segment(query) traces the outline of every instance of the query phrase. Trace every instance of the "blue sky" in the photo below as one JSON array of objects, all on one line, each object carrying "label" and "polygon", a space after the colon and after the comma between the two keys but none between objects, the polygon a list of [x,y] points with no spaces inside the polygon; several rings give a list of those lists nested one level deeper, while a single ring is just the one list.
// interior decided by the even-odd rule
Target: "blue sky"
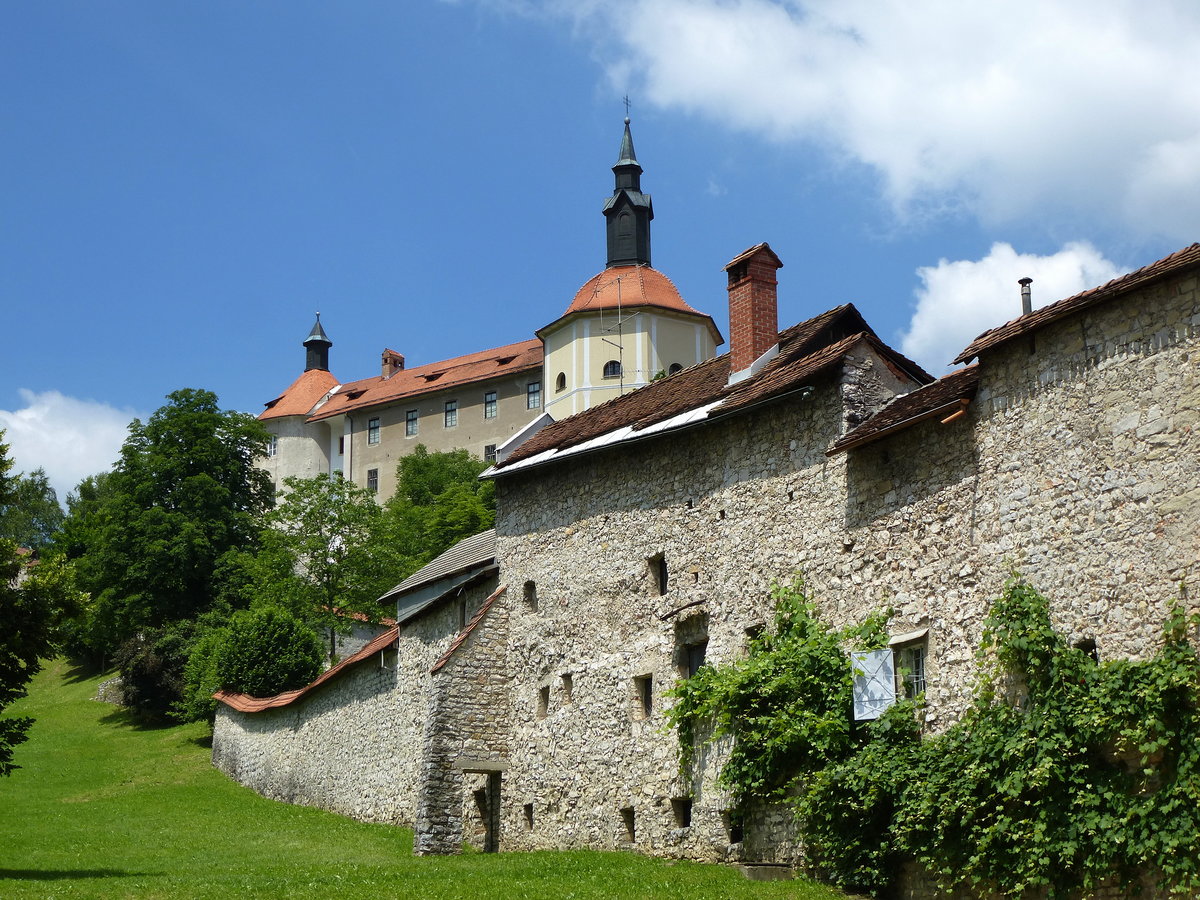
[{"label": "blue sky", "polygon": [[302,341],[318,309],[332,341],[331,370],[344,381],[376,374],[384,346],[418,364],[526,338],[563,312],[578,287],[604,266],[602,202],[610,189],[628,93],[644,188],[654,196],[653,258],[692,304],[726,326],[723,264],[749,245],[767,240],[780,256],[780,326],[852,300],[885,339],[938,372],[975,334],[1019,312],[1018,277],[1033,275],[1035,303],[1052,302],[1200,239],[1200,7],[1188,1],[1014,0],[968,4],[938,0],[508,0],[105,2],[43,0],[0,8],[0,91],[6,126],[0,146],[0,291],[10,330],[0,362],[0,419],[20,470],[45,465],[60,493],[112,461],[129,417],[147,415],[181,386],[215,390],[224,406],[256,413],[303,369]]}]

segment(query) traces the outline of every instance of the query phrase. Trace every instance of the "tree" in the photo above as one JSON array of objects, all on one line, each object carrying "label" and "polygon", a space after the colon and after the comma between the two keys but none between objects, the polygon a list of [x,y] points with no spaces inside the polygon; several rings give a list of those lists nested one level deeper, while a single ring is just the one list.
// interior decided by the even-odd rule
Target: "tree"
[{"label": "tree", "polygon": [[120,643],[147,629],[159,629],[174,622],[193,619],[209,608],[220,588],[213,578],[225,553],[256,546],[260,518],[274,500],[268,475],[255,466],[255,459],[265,452],[267,433],[250,415],[220,409],[215,393],[187,388],[168,395],[168,402],[143,423],[134,419],[112,475],[82,486],[67,528],[68,536],[80,540],[79,550],[87,560],[79,566],[82,583],[96,595],[91,643],[100,653],[110,653]]},{"label": "tree", "polygon": [[250,567],[255,573],[254,603],[277,605],[312,625],[333,632],[350,626],[346,613],[359,613],[375,619],[379,613],[377,598],[396,582],[398,571],[410,571],[415,568],[388,534],[384,514],[371,493],[335,473],[305,479],[293,477],[285,479],[286,492],[267,518],[260,551]]},{"label": "tree", "polygon": [[223,689],[264,697],[308,685],[320,672],[322,656],[320,640],[312,629],[285,611],[268,607],[235,613],[216,650],[213,665],[216,683]]},{"label": "tree", "polygon": [[493,527],[495,519],[495,488],[493,482],[478,479],[488,465],[464,450],[430,453],[424,445],[418,445],[411,454],[402,458],[397,469],[397,490],[386,506],[399,541],[409,548],[409,553],[420,566],[463,539]]},{"label": "tree", "polygon": [[[71,613],[80,601],[79,593],[74,587],[71,570],[61,558],[52,556],[33,565],[28,556],[19,554],[13,541],[0,537],[0,713],[25,694],[28,682],[40,669],[39,661],[52,647],[57,624],[62,615]],[[27,717],[0,717],[0,776],[9,774],[15,766],[12,761],[14,747],[25,740],[32,720]],[[16,481],[8,474],[12,466],[7,445],[0,443],[0,505],[8,506],[14,502]]]},{"label": "tree", "polygon": [[0,537],[13,541],[20,547],[39,549],[48,545],[64,520],[64,514],[59,504],[54,488],[50,484],[43,468],[39,468],[28,475],[18,475],[13,480],[12,491],[8,502],[0,503]]}]

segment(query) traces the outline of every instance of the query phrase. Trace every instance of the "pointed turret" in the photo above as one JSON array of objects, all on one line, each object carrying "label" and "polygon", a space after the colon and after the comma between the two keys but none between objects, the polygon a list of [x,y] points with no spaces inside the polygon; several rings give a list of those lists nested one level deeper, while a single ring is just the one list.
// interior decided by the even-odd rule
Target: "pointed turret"
[{"label": "pointed turret", "polygon": [[650,265],[650,222],[653,218],[653,210],[650,196],[641,192],[640,183],[641,167],[636,158],[630,127],[630,119],[625,117],[625,127],[617,162],[613,167],[615,182],[613,194],[605,203],[603,213],[607,221],[607,267],[630,265]]},{"label": "pointed turret", "polygon": [[316,320],[308,336],[303,343],[306,350],[306,371],[315,370],[329,371],[329,350],[332,346],[332,342],[327,336],[320,322],[320,315],[319,311],[316,315]]}]

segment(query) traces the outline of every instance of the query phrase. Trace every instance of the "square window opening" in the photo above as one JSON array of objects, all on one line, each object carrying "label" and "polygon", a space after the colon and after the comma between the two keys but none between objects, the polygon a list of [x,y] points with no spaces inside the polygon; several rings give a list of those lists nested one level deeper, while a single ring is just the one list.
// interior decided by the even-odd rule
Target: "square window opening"
[{"label": "square window opening", "polygon": [[690,797],[678,797],[671,800],[672,810],[676,826],[680,828],[690,827],[692,823],[692,806],[693,802]]},{"label": "square window opening", "polygon": [[643,720],[653,717],[653,678],[651,674],[634,677],[634,717]]},{"label": "square window opening", "polygon": [[623,840],[629,843],[633,843],[636,837],[635,818],[635,812],[632,806],[620,808],[620,812],[623,829]]}]

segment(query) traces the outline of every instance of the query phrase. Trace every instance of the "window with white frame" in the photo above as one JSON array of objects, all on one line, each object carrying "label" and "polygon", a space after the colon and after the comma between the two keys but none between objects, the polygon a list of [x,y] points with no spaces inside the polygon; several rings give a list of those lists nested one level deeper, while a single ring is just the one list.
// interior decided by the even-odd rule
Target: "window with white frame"
[{"label": "window with white frame", "polygon": [[278,455],[278,436],[273,434],[269,436],[267,455],[273,458]]},{"label": "window with white frame", "polygon": [[527,384],[527,409],[537,409],[541,407],[541,381],[534,381]]},{"label": "window with white frame", "polygon": [[890,639],[888,648],[870,651],[852,651],[850,655],[854,674],[854,715],[856,720],[876,719],[900,699],[914,699],[926,690],[927,629],[918,630],[894,636]]},{"label": "window with white frame", "polygon": [[497,445],[493,444],[489,444],[484,446],[484,461],[490,463],[494,463],[496,459],[496,449]]}]

